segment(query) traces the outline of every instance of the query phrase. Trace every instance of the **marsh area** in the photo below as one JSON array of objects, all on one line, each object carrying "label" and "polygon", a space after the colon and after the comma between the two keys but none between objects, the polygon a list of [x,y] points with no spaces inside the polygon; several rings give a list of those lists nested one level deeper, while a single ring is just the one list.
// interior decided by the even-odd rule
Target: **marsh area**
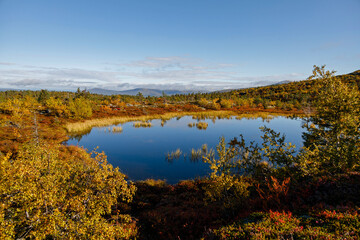
[{"label": "marsh area", "polygon": [[[197,160],[192,158],[192,151],[202,149],[205,143],[208,149],[215,149],[221,137],[225,137],[226,142],[242,134],[247,142],[254,141],[261,144],[261,137],[262,133],[258,127],[266,126],[286,135],[286,141],[296,145],[298,150],[302,145],[302,140],[301,135],[303,131],[301,118],[291,118],[278,116],[265,119],[260,117],[246,118],[233,117],[220,119],[216,118],[197,119],[190,116],[177,117],[166,121],[159,119],[150,120],[152,126],[142,127],[137,127],[136,122],[131,122],[105,127],[94,127],[91,131],[86,134],[73,137],[66,143],[70,145],[77,145],[82,146],[90,151],[98,147],[97,151],[104,151],[108,158],[108,162],[115,167],[119,167],[121,171],[128,175],[131,180],[142,180],[150,178],[157,179],[166,179],[167,182],[173,184],[181,180],[190,179],[207,175],[210,170],[207,164],[202,162],[201,158]],[[169,160],[167,157],[178,150],[177,156]],[[121,127],[121,131],[117,130]]]}]

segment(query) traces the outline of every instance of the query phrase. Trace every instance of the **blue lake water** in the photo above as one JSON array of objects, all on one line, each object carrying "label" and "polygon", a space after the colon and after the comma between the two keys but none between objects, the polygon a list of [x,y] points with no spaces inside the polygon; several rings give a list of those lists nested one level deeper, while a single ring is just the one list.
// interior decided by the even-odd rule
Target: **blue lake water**
[{"label": "blue lake water", "polygon": [[172,184],[185,179],[192,179],[199,177],[206,176],[209,172],[208,164],[201,161],[193,162],[183,157],[171,162],[166,160],[166,154],[180,148],[182,152],[189,155],[192,148],[196,149],[201,148],[202,144],[207,144],[209,148],[215,148],[219,141],[220,137],[225,137],[226,142],[242,134],[247,142],[254,141],[260,143],[262,142],[260,137],[262,133],[258,127],[266,126],[278,132],[285,134],[287,142],[295,144],[298,148],[302,146],[302,140],[301,135],[303,131],[301,127],[302,123],[301,119],[292,119],[284,117],[277,117],[271,120],[264,120],[260,118],[252,119],[237,119],[234,117],[230,119],[217,119],[214,121],[210,119],[202,120],[208,123],[207,130],[201,130],[194,127],[190,128],[187,124],[198,122],[189,116],[179,118],[173,118],[161,126],[161,120],[151,120],[152,128],[135,128],[132,122],[122,124],[123,132],[119,133],[108,132],[109,127],[93,128],[90,133],[77,139],[70,139],[66,144],[73,145],[78,145],[90,150],[99,147],[97,151],[104,151],[108,157],[108,162],[117,167],[132,180],[142,180],[150,178],[157,179],[166,179],[168,183]]}]

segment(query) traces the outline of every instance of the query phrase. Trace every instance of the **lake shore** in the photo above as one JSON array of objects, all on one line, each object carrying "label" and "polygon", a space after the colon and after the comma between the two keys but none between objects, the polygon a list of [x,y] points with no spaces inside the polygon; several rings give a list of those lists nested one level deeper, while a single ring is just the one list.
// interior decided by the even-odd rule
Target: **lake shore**
[{"label": "lake shore", "polygon": [[171,111],[160,113],[156,113],[131,116],[127,115],[113,116],[108,116],[104,117],[99,114],[98,113],[97,118],[88,119],[83,121],[75,122],[67,122],[64,126],[68,133],[72,133],[85,132],[90,130],[94,127],[101,127],[120,124],[127,122],[138,121],[144,122],[155,119],[168,120],[175,117],[189,116],[193,116],[197,118],[209,118],[213,117],[222,118],[226,118],[232,116],[243,118],[267,118],[275,116],[285,116],[289,117],[294,116],[302,116],[305,114],[301,111],[279,111],[271,110],[247,109],[233,109],[231,110],[220,110],[216,111],[212,110],[192,111]]}]

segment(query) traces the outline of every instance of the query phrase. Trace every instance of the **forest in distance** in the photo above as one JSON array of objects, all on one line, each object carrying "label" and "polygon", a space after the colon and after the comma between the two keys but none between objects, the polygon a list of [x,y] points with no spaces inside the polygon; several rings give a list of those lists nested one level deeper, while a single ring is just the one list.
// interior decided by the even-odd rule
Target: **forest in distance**
[{"label": "forest in distance", "polygon": [[[314,66],[312,75],[306,80],[268,86],[219,92],[166,95],[160,97],[144,96],[140,93],[135,96],[93,94],[79,88],[76,92],[13,90],[0,92],[0,239],[360,239],[360,70],[344,75],[335,75],[334,71],[327,70],[325,66]],[[284,135],[266,127],[262,128],[262,144],[249,143],[241,136],[226,143],[222,138],[217,147],[202,156],[202,160],[209,165],[210,174],[204,178],[184,180],[176,184],[169,184],[162,180],[154,179],[132,182],[118,169],[107,162],[106,153],[93,151],[89,152],[77,146],[69,146],[61,144],[70,137],[89,132],[92,128],[134,121],[134,127],[151,127],[150,119],[160,119],[164,122],[171,118],[187,115],[197,118],[239,116],[265,116],[269,115],[300,116],[304,118],[303,148],[297,153],[293,144],[285,142]],[[207,125],[198,123],[196,127],[206,129]],[[119,127],[113,131],[121,132],[123,128]]]}]

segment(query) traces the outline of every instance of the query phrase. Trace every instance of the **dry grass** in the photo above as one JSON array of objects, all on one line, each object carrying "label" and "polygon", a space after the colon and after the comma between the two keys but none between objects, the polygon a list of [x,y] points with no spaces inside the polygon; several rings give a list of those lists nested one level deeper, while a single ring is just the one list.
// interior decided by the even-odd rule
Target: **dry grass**
[{"label": "dry grass", "polygon": [[130,117],[113,117],[96,119],[86,120],[81,122],[69,123],[65,125],[65,129],[66,129],[68,133],[72,133],[88,131],[95,127],[103,127],[111,125],[115,125],[123,123],[130,122],[138,121],[145,122],[154,119],[160,119],[164,122],[171,119],[175,117],[187,116],[191,116],[195,119],[206,119],[210,118],[212,119],[219,118],[217,119],[225,118],[229,118],[232,116],[237,116],[237,118],[256,118],[260,117],[266,119],[270,116],[288,116],[285,114],[278,114],[262,112],[261,113],[257,113],[239,114],[238,112],[230,111],[209,111],[205,112],[173,112],[162,114],[146,115],[142,116]]},{"label": "dry grass", "polygon": [[195,123],[188,123],[188,127],[192,128],[193,127],[197,124]]},{"label": "dry grass", "polygon": [[206,155],[208,152],[208,148],[207,144],[203,144],[201,147],[201,151],[202,150],[204,155]]},{"label": "dry grass", "polygon": [[204,122],[198,122],[196,125],[197,128],[201,130],[206,130],[208,126],[208,123]]},{"label": "dry grass", "polygon": [[201,160],[203,155],[203,153],[201,149],[192,149],[191,152],[190,157],[190,161],[193,162],[197,162]]},{"label": "dry grass", "polygon": [[253,113],[244,113],[238,114],[236,115],[236,119],[240,120],[244,118],[247,119],[252,119],[261,118],[265,121],[268,121],[276,117],[282,116],[289,117],[293,116],[293,114],[276,113],[262,112],[255,112]]},{"label": "dry grass", "polygon": [[151,127],[152,125],[152,123],[150,122],[134,122],[133,125],[135,128],[146,127]]},{"label": "dry grass", "polygon": [[103,127],[111,125],[115,125],[128,122],[137,121],[145,122],[154,119],[160,119],[164,121],[169,120],[175,117],[186,116],[194,116],[199,118],[203,118],[212,116],[233,115],[238,115],[234,112],[228,111],[210,111],[208,112],[173,112],[162,114],[146,115],[142,116],[130,117],[113,117],[96,119],[86,120],[81,122],[69,123],[65,125],[65,129],[70,133],[76,132],[80,132],[86,130],[88,130],[94,127]]},{"label": "dry grass", "polygon": [[[200,149],[194,149],[192,148],[190,156],[190,161],[193,162],[197,162],[203,159],[203,157],[207,155],[209,153],[207,144],[203,144]],[[211,152],[210,153],[211,155]]]},{"label": "dry grass", "polygon": [[154,187],[163,187],[167,185],[166,180],[162,180],[158,179],[159,180],[151,179],[145,179],[147,180],[137,181],[137,184],[142,184]]},{"label": "dry grass", "polygon": [[115,132],[120,133],[124,130],[123,129],[120,125],[119,127],[114,127],[112,128],[112,132]]},{"label": "dry grass", "polygon": [[181,149],[179,147],[177,150],[170,153],[167,153],[166,155],[166,159],[168,162],[172,162],[175,159],[179,159],[181,157],[182,153]]}]

